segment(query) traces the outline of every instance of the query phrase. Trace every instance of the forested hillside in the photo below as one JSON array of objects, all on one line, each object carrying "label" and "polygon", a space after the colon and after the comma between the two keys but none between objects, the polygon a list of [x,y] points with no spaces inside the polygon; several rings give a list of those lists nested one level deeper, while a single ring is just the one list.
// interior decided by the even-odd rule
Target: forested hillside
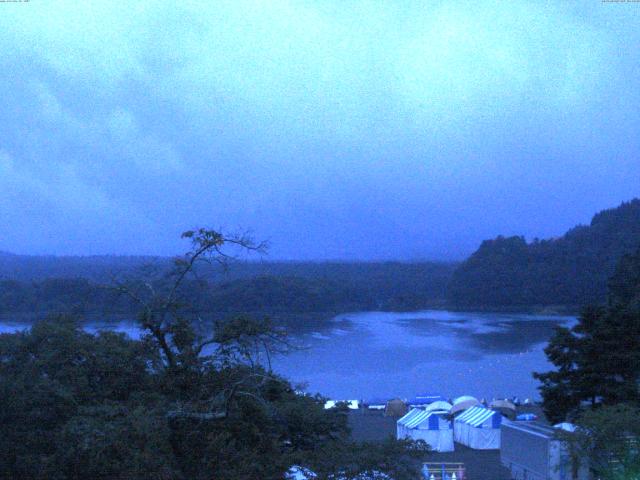
[{"label": "forested hillside", "polygon": [[[358,263],[239,262],[231,264],[226,272],[209,266],[199,268],[199,281],[191,281],[183,289],[183,297],[192,311],[208,315],[225,315],[244,312],[258,312],[271,315],[305,313],[326,313],[330,315],[340,312],[377,309],[398,310],[420,309],[444,304],[447,284],[455,265],[444,263]],[[132,257],[102,257],[75,258],[35,257],[5,256],[3,278],[0,282],[0,314],[8,315],[16,313],[42,315],[53,313],[98,314],[130,314],[134,309],[127,298],[119,294],[113,288],[114,275],[137,276],[136,268],[145,263],[149,263],[162,274],[171,264],[168,258],[155,259]],[[203,268],[210,268],[216,271],[204,272]]]},{"label": "forested hillside", "polygon": [[606,300],[607,279],[613,274],[616,264],[623,255],[633,252],[640,244],[640,200],[635,199],[616,208],[602,211],[595,215],[589,226],[577,226],[559,238],[527,243],[523,237],[498,237],[492,240],[484,241],[476,252],[457,268],[448,287],[448,302],[456,307],[512,308],[558,305],[573,306],[602,303]]}]

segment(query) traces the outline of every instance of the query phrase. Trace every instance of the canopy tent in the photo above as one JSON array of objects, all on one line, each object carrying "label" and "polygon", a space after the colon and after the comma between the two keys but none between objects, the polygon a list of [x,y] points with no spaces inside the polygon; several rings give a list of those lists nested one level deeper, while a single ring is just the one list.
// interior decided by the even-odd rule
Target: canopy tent
[{"label": "canopy tent", "polygon": [[384,412],[384,416],[390,416],[401,417],[407,413],[407,406],[405,402],[400,399],[396,398],[396,399],[389,400],[386,404]]},{"label": "canopy tent", "polygon": [[480,405],[480,402],[475,397],[469,396],[462,396],[457,398],[453,401],[453,405],[451,410],[451,414],[456,414],[476,405]]},{"label": "canopy tent", "polygon": [[455,441],[474,449],[500,449],[500,427],[502,419],[502,415],[498,412],[479,406],[473,406],[457,417],[454,422],[454,435]]},{"label": "canopy tent", "polygon": [[397,439],[409,438],[415,440],[424,440],[434,451],[443,452],[447,452],[454,451],[453,436],[453,429],[450,421],[446,419],[443,415],[435,412],[418,409],[413,409],[397,421]]},{"label": "canopy tent", "polygon": [[451,410],[452,409],[452,405],[445,401],[437,401],[428,405],[425,409],[426,411],[430,411],[445,412],[448,414]]}]

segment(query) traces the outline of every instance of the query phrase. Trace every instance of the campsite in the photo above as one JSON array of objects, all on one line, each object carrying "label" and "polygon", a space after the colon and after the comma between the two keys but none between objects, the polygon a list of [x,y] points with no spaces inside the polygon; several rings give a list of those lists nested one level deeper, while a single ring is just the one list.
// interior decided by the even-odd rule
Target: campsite
[{"label": "campsite", "polygon": [[0,0],[0,417],[0,480],[640,480],[640,0],[132,0]]},{"label": "campsite", "polygon": [[[432,465],[435,479],[440,480],[443,465],[451,479],[451,473],[458,472],[455,477],[459,480],[467,479],[520,480],[524,477],[511,476],[510,470],[503,462],[501,455],[500,434],[501,429],[492,428],[495,424],[499,408],[510,410],[504,418],[520,416],[529,416],[537,421],[522,421],[523,425],[552,430],[545,420],[544,415],[539,405],[532,402],[516,405],[508,400],[497,400],[490,402],[495,410],[483,413],[486,409],[473,396],[465,396],[452,400],[452,404],[469,405],[466,409],[458,410],[459,425],[464,425],[467,429],[458,434],[461,441],[451,435],[451,443],[440,440],[440,445],[432,440],[438,437],[429,433],[437,430],[426,428],[418,435],[431,442],[435,450],[428,454],[425,463]],[[407,400],[403,409],[398,398],[389,400],[389,408],[379,408],[382,401],[378,399],[370,404],[366,402],[360,403],[360,408],[349,410],[349,425],[352,430],[352,439],[359,441],[374,442],[406,434],[406,428],[401,430],[401,421],[404,416],[411,420],[409,415],[412,411],[421,412],[427,427],[435,425],[434,417],[438,417],[438,428],[443,427],[442,414],[445,409],[454,407],[438,395],[423,395]],[[465,435],[469,436],[469,429],[474,425],[479,425],[490,428],[476,428],[476,438],[460,438]],[[454,434],[453,422],[450,430],[445,427],[443,437]],[[466,412],[470,423],[465,423],[462,415]],[[527,478],[537,480],[532,470]],[[418,416],[413,423],[418,424],[421,420]],[[462,478],[459,473],[461,467],[464,473]],[[429,404],[420,400],[429,399]],[[508,450],[515,448],[508,444]],[[412,405],[418,408],[411,411]],[[518,441],[517,448],[523,445]]]}]

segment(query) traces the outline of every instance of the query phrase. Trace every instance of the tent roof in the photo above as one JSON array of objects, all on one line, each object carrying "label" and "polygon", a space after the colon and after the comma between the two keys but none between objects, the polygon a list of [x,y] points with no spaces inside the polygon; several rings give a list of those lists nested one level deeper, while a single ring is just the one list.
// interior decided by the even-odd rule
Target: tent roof
[{"label": "tent roof", "polygon": [[465,410],[469,408],[480,404],[476,399],[472,398],[465,400],[457,402],[459,403],[454,403],[453,405],[450,413],[454,414]]},{"label": "tent roof", "polygon": [[408,428],[415,428],[422,424],[426,421],[428,421],[431,416],[436,415],[437,417],[437,412],[428,411],[420,409],[412,409],[411,411],[397,421],[398,424],[403,425]]},{"label": "tent roof", "polygon": [[427,411],[444,411],[448,412],[452,409],[452,405],[447,402],[443,401],[437,401],[428,405],[426,408]]},{"label": "tent roof", "polygon": [[468,424],[474,427],[477,427],[481,425],[486,421],[495,415],[500,415],[499,413],[480,406],[475,406],[470,408],[463,413],[457,417],[455,421],[463,423]]},{"label": "tent roof", "polygon": [[508,421],[503,423],[506,427],[526,432],[534,435],[539,436],[546,438],[553,438],[557,432],[553,427],[537,422]]},{"label": "tent roof", "polygon": [[335,407],[339,403],[346,403],[348,408],[351,409],[358,409],[359,407],[359,401],[357,400],[327,400],[324,405],[324,409],[330,409]]},{"label": "tent roof", "polygon": [[501,408],[510,409],[515,411],[516,410],[516,406],[511,402],[507,400],[494,400],[490,405],[491,408]]},{"label": "tent roof", "polygon": [[474,401],[478,403],[480,403],[477,398],[476,398],[472,396],[465,395],[458,397],[453,401],[453,403],[454,407],[457,404],[468,401]]}]

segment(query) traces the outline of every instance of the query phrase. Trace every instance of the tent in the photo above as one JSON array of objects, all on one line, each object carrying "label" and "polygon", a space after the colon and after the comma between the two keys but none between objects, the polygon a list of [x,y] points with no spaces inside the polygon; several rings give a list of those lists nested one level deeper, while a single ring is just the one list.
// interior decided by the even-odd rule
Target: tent
[{"label": "tent", "polygon": [[407,406],[405,402],[400,399],[396,398],[396,399],[389,400],[386,404],[384,412],[384,416],[390,416],[401,417],[407,413]]},{"label": "tent", "polygon": [[479,401],[474,397],[469,395],[465,395],[457,397],[453,401],[453,405],[466,401],[471,400]]},{"label": "tent", "polygon": [[500,428],[502,420],[502,415],[498,412],[479,406],[473,406],[457,417],[454,422],[454,437],[457,442],[474,449],[500,449]]},{"label": "tent", "polygon": [[495,400],[491,402],[490,407],[491,409],[501,413],[504,416],[512,420],[514,420],[516,416],[516,406],[511,402],[507,400]]},{"label": "tent", "polygon": [[434,451],[443,452],[447,452],[454,451],[453,436],[453,431],[451,422],[444,417],[444,415],[434,412],[420,409],[413,409],[397,421],[397,439],[409,438],[415,440],[424,440]]},{"label": "tent", "polygon": [[324,409],[329,409],[334,408],[340,404],[346,404],[346,406],[350,409],[351,409],[355,410],[359,408],[359,401],[357,400],[327,400],[324,405]]},{"label": "tent", "polygon": [[425,409],[426,411],[430,411],[445,412],[448,414],[451,410],[452,409],[452,405],[445,401],[437,401],[428,405]]},{"label": "tent", "polygon": [[480,403],[475,397],[469,396],[462,396],[457,398],[453,401],[453,405],[451,410],[451,414],[456,414],[476,405],[480,405]]}]

